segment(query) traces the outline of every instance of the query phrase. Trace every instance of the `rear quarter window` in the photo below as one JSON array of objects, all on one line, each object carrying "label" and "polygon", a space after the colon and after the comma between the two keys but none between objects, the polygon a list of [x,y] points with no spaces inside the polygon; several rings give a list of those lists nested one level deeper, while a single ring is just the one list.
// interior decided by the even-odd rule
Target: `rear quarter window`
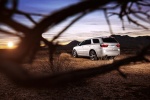
[{"label": "rear quarter window", "polygon": [[103,42],[112,43],[117,43],[117,41],[113,38],[102,38]]},{"label": "rear quarter window", "polygon": [[99,39],[93,39],[93,43],[99,43]]},{"label": "rear quarter window", "polygon": [[84,45],[91,44],[91,40],[86,40],[84,44]]}]

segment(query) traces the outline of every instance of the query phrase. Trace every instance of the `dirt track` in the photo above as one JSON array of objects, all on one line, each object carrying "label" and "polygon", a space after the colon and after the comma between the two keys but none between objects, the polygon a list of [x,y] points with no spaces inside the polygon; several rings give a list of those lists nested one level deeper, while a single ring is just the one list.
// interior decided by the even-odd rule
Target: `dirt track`
[{"label": "dirt track", "polygon": [[[71,84],[67,84],[66,86],[55,88],[39,89],[27,88],[19,87],[12,83],[5,75],[1,74],[0,75],[0,100],[31,100],[46,100],[44,99],[53,100],[83,100],[87,100],[112,99],[128,99],[149,100],[150,98],[150,63],[146,63],[138,62],[137,64],[131,63],[130,65],[126,66],[122,66],[121,69],[127,76],[127,79],[122,78],[118,73],[117,71],[113,71],[110,73],[91,78],[78,82],[73,83]],[[112,60],[98,61],[91,61],[87,58],[73,58],[68,54],[65,53],[60,55],[59,59],[56,59],[55,61],[56,70],[62,71],[66,71],[83,68],[87,68],[104,64],[112,63],[113,61]],[[25,68],[29,70],[33,73],[37,73],[46,74],[51,72],[49,67],[48,66],[48,61],[47,57],[43,56],[39,57],[41,58],[36,59],[36,60],[33,65],[25,65]],[[126,57],[126,55],[122,55],[118,57],[117,56],[116,60]],[[62,68],[57,67],[60,65],[64,65],[63,66]],[[75,65],[77,66],[72,66]]]}]

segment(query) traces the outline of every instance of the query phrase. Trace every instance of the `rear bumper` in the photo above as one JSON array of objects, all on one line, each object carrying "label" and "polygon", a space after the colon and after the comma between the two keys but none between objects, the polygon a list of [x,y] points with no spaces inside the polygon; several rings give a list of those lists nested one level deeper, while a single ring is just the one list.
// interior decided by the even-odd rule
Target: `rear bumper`
[{"label": "rear bumper", "polygon": [[120,49],[116,50],[110,50],[112,51],[107,50],[103,50],[102,52],[102,56],[116,56],[120,55]]},{"label": "rear bumper", "polygon": [[120,49],[114,50],[104,50],[100,49],[102,50],[97,51],[97,55],[98,57],[111,56],[116,56],[120,55]]}]

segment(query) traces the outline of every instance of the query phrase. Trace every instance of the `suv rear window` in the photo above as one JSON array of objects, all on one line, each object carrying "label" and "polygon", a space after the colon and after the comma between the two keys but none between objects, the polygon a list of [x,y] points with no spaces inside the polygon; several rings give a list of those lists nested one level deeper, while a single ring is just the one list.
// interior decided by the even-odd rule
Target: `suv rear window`
[{"label": "suv rear window", "polygon": [[102,38],[103,42],[113,43],[117,43],[117,41],[113,38]]}]

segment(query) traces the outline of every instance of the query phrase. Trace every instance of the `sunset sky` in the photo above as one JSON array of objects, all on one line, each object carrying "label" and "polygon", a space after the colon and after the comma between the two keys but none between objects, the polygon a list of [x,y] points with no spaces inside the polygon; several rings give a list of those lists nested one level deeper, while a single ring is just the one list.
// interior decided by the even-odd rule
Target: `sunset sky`
[{"label": "sunset sky", "polygon": [[[76,40],[81,41],[88,38],[95,37],[103,36],[107,36],[111,35],[109,31],[108,26],[106,22],[106,20],[104,16],[103,11],[95,11],[87,15],[82,18],[66,31],[64,32],[58,40],[59,41],[65,43],[67,43],[73,40]],[[83,0],[20,0],[18,9],[22,11],[34,13],[38,13],[46,15],[50,14],[58,10],[68,6],[79,2]],[[122,35],[137,36],[141,36],[145,35],[150,36],[150,32],[149,30],[145,30],[132,24],[129,24],[128,21],[125,20],[125,24],[126,30],[122,30],[122,28],[120,20],[115,16],[111,17],[110,18],[111,24],[113,31],[114,34],[118,35]],[[75,18],[76,18],[76,16],[72,16],[60,24],[56,26],[52,29],[44,33],[43,36],[44,37],[50,40],[50,39],[63,29],[64,27],[68,25],[69,22]],[[33,24],[27,19],[23,16],[19,15],[16,15],[12,18],[15,20],[29,27],[33,27]],[[12,41],[17,40],[13,37],[5,38],[6,36],[0,34],[0,45],[2,45],[2,40],[3,41],[5,40],[4,44],[9,41]],[[43,18],[41,17],[37,17],[33,16],[36,21],[38,22]],[[141,23],[149,27],[150,27],[150,25],[143,22],[139,22]],[[1,25],[0,27],[3,28],[7,29],[7,26],[5,26]],[[9,5],[8,3],[8,7],[11,7],[10,3]]]}]

